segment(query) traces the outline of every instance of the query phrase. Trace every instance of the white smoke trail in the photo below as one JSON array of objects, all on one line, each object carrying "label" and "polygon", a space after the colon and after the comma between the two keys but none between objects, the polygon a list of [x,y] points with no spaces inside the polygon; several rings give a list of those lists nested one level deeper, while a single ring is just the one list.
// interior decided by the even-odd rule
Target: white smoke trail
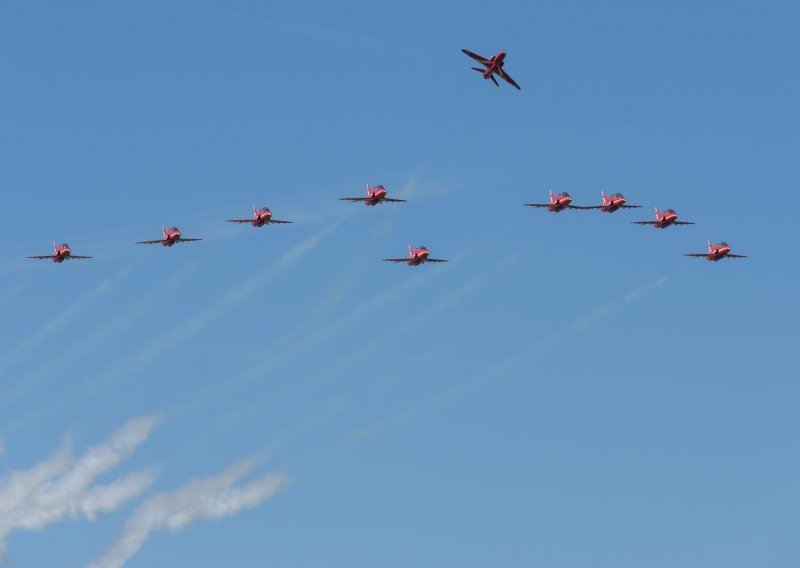
[{"label": "white smoke trail", "polygon": [[251,471],[258,464],[253,460],[245,460],[229,467],[218,475],[202,479],[191,480],[175,491],[155,495],[146,500],[129,518],[116,540],[103,555],[89,564],[87,568],[120,568],[141,548],[153,530],[164,529],[177,530],[199,520],[210,520],[234,515],[245,509],[254,507],[278,494],[286,485],[285,477],[271,472],[241,486],[233,485]]},{"label": "white smoke trail", "polygon": [[98,514],[111,511],[141,492],[153,481],[149,473],[136,473],[103,486],[93,486],[97,478],[117,466],[148,438],[157,420],[152,416],[145,416],[130,421],[106,442],[91,448],[77,460],[71,459],[67,449],[63,448],[50,458],[28,470],[12,472],[0,479],[0,561],[4,557],[7,537],[14,529],[39,530],[70,515],[74,517],[82,516],[93,520]]}]

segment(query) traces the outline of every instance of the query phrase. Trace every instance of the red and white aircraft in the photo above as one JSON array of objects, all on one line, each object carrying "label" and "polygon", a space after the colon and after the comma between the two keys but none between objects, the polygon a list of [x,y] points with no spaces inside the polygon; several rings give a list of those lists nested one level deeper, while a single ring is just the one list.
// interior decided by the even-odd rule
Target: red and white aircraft
[{"label": "red and white aircraft", "polygon": [[89,259],[93,257],[72,255],[70,247],[66,242],[59,245],[55,242],[53,243],[54,249],[54,255],[30,256],[26,258],[35,259],[49,259],[56,263],[61,263],[66,260],[79,259]]},{"label": "red and white aircraft", "polygon": [[182,238],[180,230],[176,227],[168,229],[164,226],[162,226],[163,238],[158,240],[141,241],[136,244],[160,244],[166,247],[170,247],[177,243],[198,241],[203,240],[198,238]]},{"label": "red and white aircraft", "polygon": [[407,202],[403,199],[387,198],[387,190],[380,184],[372,188],[368,183],[366,186],[367,197],[350,197],[340,198],[340,200],[359,202],[364,202],[365,205],[370,206],[374,206],[383,202]]},{"label": "red and white aircraft", "polygon": [[491,79],[498,88],[499,84],[494,75],[498,76],[519,90],[521,90],[520,86],[505,72],[503,68],[506,55],[506,51],[500,51],[497,55],[493,56],[489,59],[483,57],[466,49],[462,49],[463,53],[481,63],[485,68],[472,67],[472,69],[482,73],[484,79]]},{"label": "red and white aircraft", "polygon": [[602,203],[601,205],[591,206],[575,206],[579,209],[599,209],[603,212],[608,213],[612,213],[620,209],[624,209],[641,208],[641,206],[635,205],[626,205],[626,198],[620,193],[615,193],[609,196],[606,195],[604,191],[601,191]]},{"label": "red and white aircraft", "polygon": [[527,203],[523,205],[540,208],[546,208],[552,212],[559,212],[565,209],[582,209],[582,207],[571,205],[572,199],[568,193],[562,192],[557,195],[554,195],[552,189],[550,192],[550,203]]},{"label": "red and white aircraft", "polygon": [[633,222],[631,224],[650,225],[656,228],[664,229],[672,225],[691,225],[696,224],[693,222],[677,221],[678,215],[673,209],[668,209],[660,213],[657,207],[655,209],[655,220],[651,221],[639,221]]},{"label": "red and white aircraft", "polygon": [[230,219],[226,222],[241,223],[250,223],[254,227],[261,227],[267,224],[289,224],[294,223],[290,221],[276,220],[272,219],[272,213],[268,207],[257,208],[254,204],[253,207],[253,217],[249,219]]},{"label": "red and white aircraft", "polygon": [[725,242],[721,242],[713,245],[709,240],[708,242],[708,253],[696,253],[686,254],[685,256],[700,258],[705,258],[709,261],[718,261],[724,258],[746,258],[746,255],[730,254],[731,247]]},{"label": "red and white aircraft", "polygon": [[434,263],[449,262],[446,260],[429,258],[429,250],[424,246],[420,246],[416,249],[409,245],[409,256],[406,258],[393,258],[383,259],[383,261],[393,262],[397,263],[404,262],[411,266],[417,266],[424,263]]}]

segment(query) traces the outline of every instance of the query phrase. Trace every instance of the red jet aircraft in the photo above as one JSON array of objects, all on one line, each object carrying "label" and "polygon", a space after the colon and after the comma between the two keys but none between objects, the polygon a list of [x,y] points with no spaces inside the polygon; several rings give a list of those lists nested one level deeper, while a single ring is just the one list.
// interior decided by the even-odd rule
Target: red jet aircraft
[{"label": "red jet aircraft", "polygon": [[562,192],[557,195],[554,195],[551,189],[550,194],[550,203],[528,203],[523,205],[540,208],[546,208],[552,212],[559,212],[565,209],[582,209],[582,207],[571,205],[572,198],[568,193]]},{"label": "red jet aircraft", "polygon": [[472,67],[472,69],[482,73],[484,79],[491,79],[498,88],[499,84],[494,75],[498,76],[519,90],[521,90],[520,86],[505,72],[503,68],[506,55],[506,51],[500,51],[497,55],[493,56],[489,59],[483,57],[466,49],[462,49],[462,52],[481,63],[485,68]]},{"label": "red jet aircraft", "polygon": [[420,246],[415,249],[409,244],[409,256],[406,258],[395,258],[383,259],[383,261],[393,262],[397,263],[404,262],[411,266],[417,266],[421,264],[431,262],[435,263],[448,262],[447,260],[429,258],[429,250],[424,246]]},{"label": "red jet aircraft", "polygon": [[608,213],[612,213],[620,209],[624,209],[641,208],[641,206],[635,205],[626,205],[626,198],[620,193],[615,193],[610,196],[607,196],[604,191],[601,191],[602,201],[602,205],[590,206],[574,206],[579,209],[599,209],[603,212]]},{"label": "red jet aircraft", "polygon": [[718,261],[724,258],[746,258],[746,255],[730,254],[731,247],[725,242],[721,242],[713,245],[709,240],[708,242],[708,253],[696,253],[686,254],[685,256],[700,258],[705,258],[709,261]]},{"label": "red jet aircraft", "polygon": [[633,222],[631,224],[650,225],[656,228],[664,229],[672,225],[689,225],[696,224],[693,222],[677,221],[678,215],[673,209],[668,209],[662,212],[659,212],[658,208],[655,208],[655,220],[651,221],[641,221]]},{"label": "red jet aircraft", "polygon": [[168,229],[164,226],[162,226],[163,238],[159,240],[140,241],[136,244],[160,244],[166,247],[171,247],[176,243],[198,241],[203,240],[198,238],[182,238],[180,230],[176,227]]},{"label": "red jet aircraft", "polygon": [[226,222],[241,223],[250,223],[254,227],[261,227],[267,224],[289,224],[294,223],[290,221],[276,220],[272,219],[272,213],[268,207],[257,208],[254,204],[253,209],[253,217],[249,219],[230,219]]},{"label": "red jet aircraft", "polygon": [[93,257],[72,255],[70,247],[66,242],[59,245],[55,242],[53,243],[54,249],[54,255],[30,256],[26,258],[35,259],[49,259],[56,263],[61,263],[66,260],[79,259],[89,259]]},{"label": "red jet aircraft", "polygon": [[371,188],[368,183],[366,186],[367,197],[350,197],[340,198],[340,200],[359,202],[364,202],[365,205],[370,206],[374,206],[382,202],[407,202],[403,199],[387,198],[387,191],[381,184]]}]

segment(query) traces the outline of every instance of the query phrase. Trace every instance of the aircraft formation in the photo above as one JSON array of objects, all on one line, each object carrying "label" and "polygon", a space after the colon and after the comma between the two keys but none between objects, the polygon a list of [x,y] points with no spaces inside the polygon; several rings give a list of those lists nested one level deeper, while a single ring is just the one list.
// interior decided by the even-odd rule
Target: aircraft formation
[{"label": "aircraft formation", "polygon": [[[525,206],[546,209],[550,212],[556,213],[566,210],[598,210],[604,213],[613,213],[621,209],[639,209],[641,205],[630,205],[621,193],[607,194],[601,191],[601,203],[596,205],[574,205],[570,193],[562,192],[555,195],[551,189],[548,203],[526,203]],[[504,69],[507,51],[501,51],[488,59],[466,49],[461,49],[463,53],[480,63],[483,67],[471,67],[481,73],[484,80],[490,80],[499,87],[497,76],[518,90],[522,89]],[[387,197],[388,191],[383,185],[371,186],[367,184],[365,197],[341,197],[341,201],[360,202],[367,206],[373,206],[384,203],[401,203],[407,200]],[[671,226],[694,225],[692,221],[679,221],[677,213],[672,209],[659,210],[656,206],[654,219],[635,221],[631,224],[648,225],[657,229],[665,229]],[[428,263],[444,263],[446,259],[430,258],[428,247],[408,245],[408,256],[403,258],[387,258],[382,261],[396,263],[405,263],[409,266],[417,266]],[[732,254],[730,245],[725,242],[714,243],[707,241],[708,251],[703,253],[688,253],[683,256],[704,259],[715,262],[725,258],[746,258],[746,255]],[[271,224],[291,224],[291,221],[273,219],[271,210],[267,207],[257,207],[253,205],[253,217],[225,220],[232,223],[249,224],[256,228]],[[179,228],[162,226],[162,239],[139,241],[135,244],[159,244],[165,247],[171,247],[177,243],[201,241],[201,238],[184,238]],[[31,259],[48,260],[61,264],[66,260],[80,260],[93,258],[89,256],[73,255],[70,247],[65,243],[60,244],[53,242],[53,254],[26,257]]]}]

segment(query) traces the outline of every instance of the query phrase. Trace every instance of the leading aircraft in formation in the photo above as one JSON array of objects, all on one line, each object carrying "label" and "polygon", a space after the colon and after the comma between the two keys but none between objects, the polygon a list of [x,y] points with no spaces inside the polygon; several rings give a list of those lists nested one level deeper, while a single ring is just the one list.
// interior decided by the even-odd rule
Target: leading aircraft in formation
[{"label": "leading aircraft in formation", "polygon": [[404,199],[388,198],[386,188],[380,184],[372,188],[368,183],[366,186],[366,197],[348,197],[340,198],[340,200],[355,202],[364,202],[365,205],[370,206],[374,206],[380,203],[387,202],[407,202]]},{"label": "leading aircraft in formation", "polygon": [[601,191],[602,204],[593,206],[573,206],[578,209],[598,209],[605,213],[612,213],[620,209],[625,209],[642,208],[638,205],[630,205],[626,204],[626,198],[620,193],[615,193],[609,196],[606,195],[604,191]]},{"label": "leading aircraft in formation", "polygon": [[406,263],[410,266],[417,266],[426,263],[437,263],[448,262],[448,260],[431,258],[429,256],[429,250],[424,246],[420,246],[414,249],[411,244],[408,246],[409,256],[405,258],[392,258],[384,259],[382,261],[398,263]]},{"label": "leading aircraft in formation", "polygon": [[59,246],[55,241],[53,244],[54,250],[54,254],[50,255],[30,256],[26,258],[44,260],[46,259],[51,260],[56,263],[61,263],[66,260],[81,259],[90,259],[93,257],[85,256],[72,255],[71,249],[67,243],[63,243]]},{"label": "leading aircraft in formation", "polygon": [[699,258],[704,258],[709,261],[718,261],[724,258],[747,258],[746,255],[730,254],[731,248],[725,241],[716,244],[712,244],[711,241],[708,241],[708,251],[705,253],[693,253],[685,254],[684,256]]},{"label": "leading aircraft in formation", "polygon": [[650,225],[656,228],[663,229],[673,225],[691,225],[695,224],[694,222],[678,221],[678,214],[672,209],[668,209],[659,213],[659,208],[655,207],[655,220],[649,221],[636,221],[631,224]]},{"label": "leading aircraft in formation", "polygon": [[268,207],[257,208],[254,204],[253,206],[253,217],[249,219],[228,219],[227,222],[238,223],[250,223],[254,227],[261,227],[267,224],[291,224],[293,221],[276,220],[272,219],[272,213]]},{"label": "leading aircraft in formation", "polygon": [[550,194],[550,203],[526,203],[525,206],[540,208],[546,208],[551,212],[559,212],[565,209],[581,209],[582,207],[571,205],[572,198],[569,193],[563,192],[555,195],[551,189]]},{"label": "leading aircraft in formation", "polygon": [[201,241],[201,238],[183,238],[179,229],[173,226],[169,229],[162,225],[163,238],[158,240],[139,241],[137,244],[160,244],[166,247],[172,247],[175,243]]},{"label": "leading aircraft in formation", "polygon": [[499,87],[499,84],[496,79],[495,74],[520,91],[521,87],[504,71],[504,63],[506,55],[506,51],[502,51],[488,59],[466,49],[462,49],[463,53],[482,64],[484,68],[473,67],[472,69],[482,73],[484,79],[489,79],[493,81],[495,85]]}]

